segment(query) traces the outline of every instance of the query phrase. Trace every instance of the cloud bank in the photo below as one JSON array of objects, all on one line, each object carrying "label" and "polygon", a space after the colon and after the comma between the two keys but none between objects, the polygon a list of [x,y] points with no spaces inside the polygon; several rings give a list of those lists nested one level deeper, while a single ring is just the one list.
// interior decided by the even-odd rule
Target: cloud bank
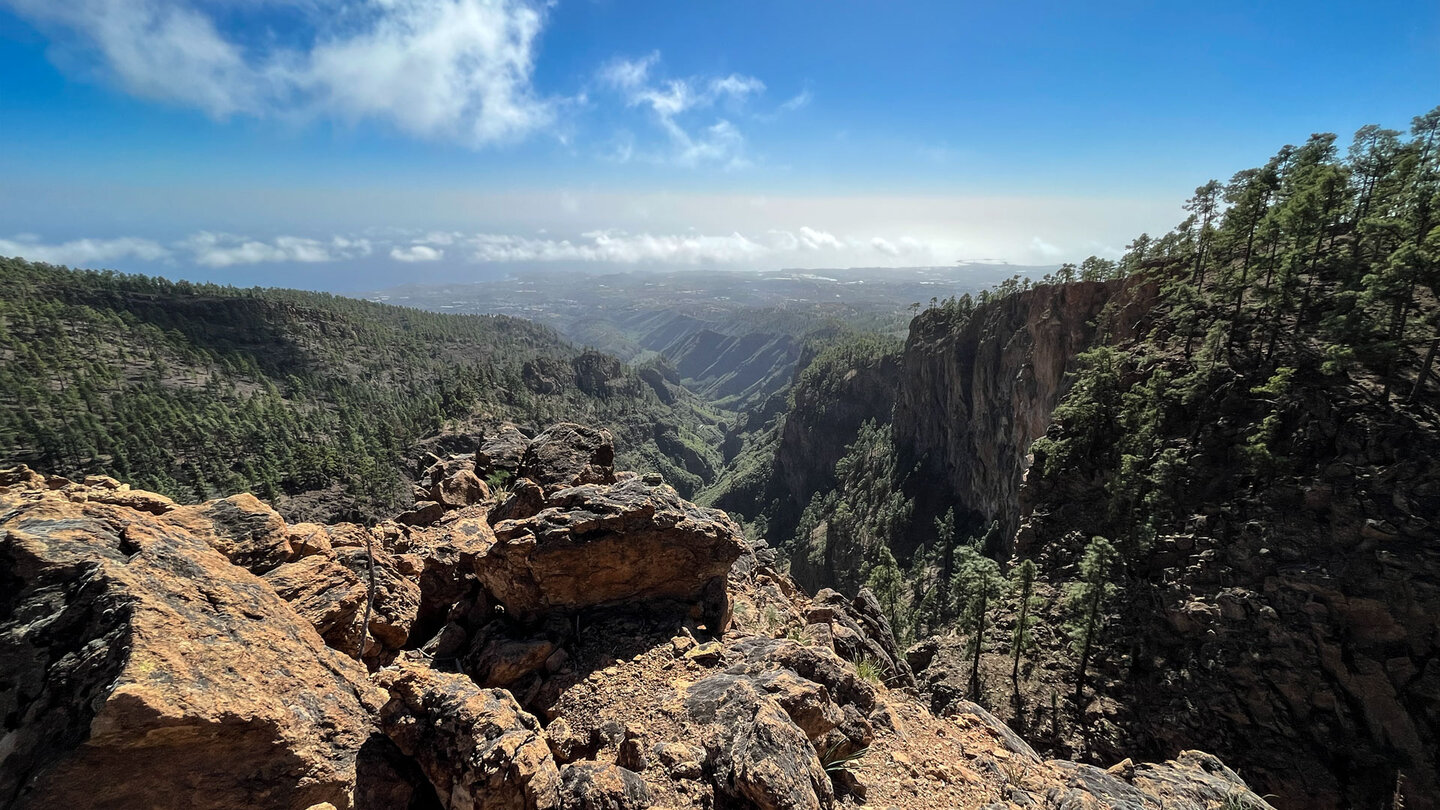
[{"label": "cloud bank", "polygon": [[928,264],[951,262],[949,246],[909,237],[890,239],[878,236],[840,236],[804,225],[797,230],[770,230],[761,234],[633,233],[621,230],[593,230],[571,238],[493,233],[434,232],[413,234],[401,239],[337,235],[326,239],[292,236],[260,238],[203,230],[167,244],[143,238],[82,239],[50,244],[31,234],[0,240],[0,255],[16,255],[35,261],[94,268],[133,261],[218,268],[271,263],[307,264],[362,260],[377,255],[406,264],[451,260],[457,263],[500,264],[583,263],[587,264],[743,267],[815,266],[827,263]]}]

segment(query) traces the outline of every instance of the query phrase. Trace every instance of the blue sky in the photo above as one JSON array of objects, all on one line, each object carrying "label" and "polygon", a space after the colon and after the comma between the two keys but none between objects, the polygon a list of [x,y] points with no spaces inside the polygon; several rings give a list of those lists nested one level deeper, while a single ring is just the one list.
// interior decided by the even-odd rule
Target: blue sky
[{"label": "blue sky", "polygon": [[1115,253],[1139,231],[1164,231],[1180,218],[1180,204],[1196,185],[1252,165],[1317,130],[1348,135],[1366,122],[1399,128],[1440,101],[1440,5],[1430,1],[1356,3],[790,2],[390,0],[0,0],[0,252],[67,263],[217,280],[351,290],[394,280],[479,278],[535,267],[804,267],[936,264],[987,258],[1037,264]]}]

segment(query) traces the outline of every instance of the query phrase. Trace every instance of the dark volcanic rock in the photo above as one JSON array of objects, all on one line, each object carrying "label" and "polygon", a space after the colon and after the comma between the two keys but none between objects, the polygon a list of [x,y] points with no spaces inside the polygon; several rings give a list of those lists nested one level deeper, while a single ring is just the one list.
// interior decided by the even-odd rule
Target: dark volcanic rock
[{"label": "dark volcanic rock", "polygon": [[718,790],[735,799],[752,803],[762,810],[818,810],[829,805],[833,796],[832,786],[808,738],[777,703],[749,679],[718,674],[693,685],[685,695],[685,709],[695,721],[706,724],[702,737],[708,765]]},{"label": "dark volcanic rock", "polygon": [[404,663],[398,669],[384,670],[376,677],[392,696],[380,713],[382,728],[404,753],[418,761],[447,810],[556,810],[560,805],[560,776],[537,720],[522,710],[509,693],[499,689],[483,690],[463,675],[436,672],[424,667]]},{"label": "dark volcanic rock", "polygon": [[551,427],[535,437],[527,447],[517,474],[535,481],[548,492],[584,484],[609,484],[615,481],[613,440],[609,432],[568,423],[562,423]]},{"label": "dark volcanic rock", "polygon": [[562,787],[561,810],[643,810],[651,806],[653,799],[647,785],[636,773],[615,765],[592,762],[569,764],[561,772]]}]

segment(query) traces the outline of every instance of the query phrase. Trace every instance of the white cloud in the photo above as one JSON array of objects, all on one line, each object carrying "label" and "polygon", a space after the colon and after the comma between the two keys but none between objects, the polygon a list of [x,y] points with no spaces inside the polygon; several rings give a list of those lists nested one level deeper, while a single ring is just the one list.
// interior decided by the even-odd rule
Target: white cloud
[{"label": "white cloud", "polygon": [[[419,137],[452,140],[476,146],[516,139],[551,123],[557,101],[539,97],[532,86],[535,41],[544,23],[544,6],[524,0],[364,0],[342,10],[324,2],[298,4],[315,31],[309,50],[286,49],[269,43],[243,44],[227,37],[215,24],[214,3],[189,0],[0,0],[26,19],[61,32],[66,59],[97,60],[122,88],[134,95],[196,107],[217,118],[240,114],[261,117],[326,116],[346,121],[375,119]],[[224,11],[243,15],[243,4]]]},{"label": "white cloud", "polygon": [[800,93],[784,102],[778,108],[780,112],[792,112],[803,108],[809,105],[813,99],[813,96],[809,89],[805,89]]},{"label": "white cloud", "polygon": [[407,247],[395,247],[390,252],[391,258],[406,263],[427,262],[441,260],[445,255],[443,250],[425,245],[418,244]]},{"label": "white cloud", "polygon": [[637,60],[618,58],[609,62],[601,68],[599,75],[601,82],[619,90],[635,90],[644,86],[647,82],[650,68],[659,61],[659,52],[653,52],[647,56]]},{"label": "white cloud", "polygon": [[216,268],[272,262],[320,263],[346,259],[364,258],[372,252],[371,242],[364,239],[354,240],[344,237],[336,237],[328,242],[293,236],[279,236],[267,241],[229,234],[201,231],[175,244],[175,249],[187,252],[194,263],[207,267]]},{"label": "white cloud", "polygon": [[470,247],[470,260],[485,263],[525,262],[529,263],[570,262],[625,264],[661,263],[687,265],[774,266],[789,262],[862,261],[881,262],[903,256],[927,262],[943,252],[940,248],[907,236],[894,242],[880,237],[838,237],[828,232],[803,226],[796,231],[770,229],[762,239],[753,239],[735,231],[727,235],[630,233],[607,229],[585,233],[574,239],[536,238],[502,234],[479,234],[461,241]]},{"label": "white cloud", "polygon": [[[721,117],[708,124],[694,122],[695,114],[723,103],[738,111],[750,97],[765,92],[765,84],[757,78],[734,73],[721,77],[655,79],[652,75],[660,54],[653,52],[640,59],[615,59],[603,66],[598,73],[599,84],[620,93],[627,107],[647,108],[668,141],[668,149],[650,159],[688,166],[711,164],[733,169],[750,165],[745,153],[745,137],[731,120]],[[628,132],[616,137],[620,144],[612,156],[624,163],[636,154],[633,136]]]},{"label": "white cloud", "polygon": [[19,256],[31,261],[82,267],[95,267],[119,260],[134,259],[145,261],[155,261],[169,258],[171,252],[153,240],[131,237],[111,239],[79,239],[57,244],[45,244],[34,234],[21,234],[12,239],[0,239],[0,256]]},{"label": "white cloud", "polygon": [[842,247],[840,240],[831,233],[813,229],[807,226],[800,226],[799,231],[798,243],[809,250],[817,250],[825,248],[831,248],[838,249]]},{"label": "white cloud", "polygon": [[1061,256],[1064,251],[1060,248],[1046,241],[1038,236],[1036,236],[1031,239],[1029,246],[1031,252],[1048,260]]}]

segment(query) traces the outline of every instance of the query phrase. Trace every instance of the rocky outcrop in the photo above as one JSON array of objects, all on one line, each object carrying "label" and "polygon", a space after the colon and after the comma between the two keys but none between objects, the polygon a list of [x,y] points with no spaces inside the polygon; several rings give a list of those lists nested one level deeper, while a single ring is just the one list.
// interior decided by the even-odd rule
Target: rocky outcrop
[{"label": "rocky outcrop", "polygon": [[[216,535],[184,528],[208,510],[195,510],[179,522],[131,506],[158,502],[143,494],[116,500],[83,485],[13,473],[0,491],[0,712],[5,723],[0,755],[0,804],[25,808],[93,806],[99,795],[112,808],[226,808],[239,806],[301,808],[325,802],[346,809],[356,777],[356,753],[371,735],[376,696],[359,665],[334,651],[262,579],[231,563],[212,546]],[[266,526],[268,531],[241,533],[268,549],[275,525],[240,520],[233,525]],[[208,512],[222,523],[237,513],[212,504]]]},{"label": "rocky outcrop", "polygon": [[[762,544],[748,548],[726,515],[685,502],[669,487],[623,472],[608,482],[546,488],[523,476],[534,504],[501,521],[488,501],[446,508],[429,525],[287,525],[244,498],[185,507],[106,481],[78,484],[21,471],[0,472],[0,718],[0,800],[26,808],[92,804],[101,786],[115,807],[410,808],[545,810],[697,810],[730,807],[829,809],[843,801],[892,806],[980,807],[1005,798],[1027,806],[1053,790],[1077,807],[1123,790],[1207,797],[1185,767],[1136,766],[1130,776],[1070,775],[1071,763],[1044,763],[977,707],[962,720],[931,715],[908,689],[908,667],[872,595],[807,597],[775,566],[777,555]],[[568,477],[603,467],[585,433],[576,430],[551,454],[522,452]],[[466,452],[427,460],[431,487],[477,469]],[[371,676],[354,660],[363,637]],[[1230,778],[1196,759],[1216,785]],[[1171,807],[1199,810],[1199,800],[1178,799]],[[1000,765],[1022,760],[1024,773]]]},{"label": "rocky outcrop", "polygon": [[613,440],[608,431],[592,429],[569,423],[562,423],[549,428],[532,439],[527,446],[517,472],[519,477],[527,478],[538,484],[548,492],[586,484],[609,484],[615,481]]},{"label": "rocky outcrop", "polygon": [[715,775],[718,790],[736,800],[748,802],[761,810],[818,810],[831,804],[834,790],[805,732],[753,680],[722,675],[703,680],[687,690],[684,706],[695,721],[705,724],[701,739],[706,751],[706,762]]},{"label": "rocky outcrop", "polygon": [[502,521],[494,527],[497,540],[476,572],[484,585],[513,615],[534,616],[553,610],[567,610],[642,601],[678,601],[697,605],[715,628],[723,628],[728,613],[723,580],[745,547],[738,526],[722,512],[702,508],[681,499],[672,488],[631,477],[612,485],[587,484],[559,490],[547,497],[545,509],[527,518]]}]

